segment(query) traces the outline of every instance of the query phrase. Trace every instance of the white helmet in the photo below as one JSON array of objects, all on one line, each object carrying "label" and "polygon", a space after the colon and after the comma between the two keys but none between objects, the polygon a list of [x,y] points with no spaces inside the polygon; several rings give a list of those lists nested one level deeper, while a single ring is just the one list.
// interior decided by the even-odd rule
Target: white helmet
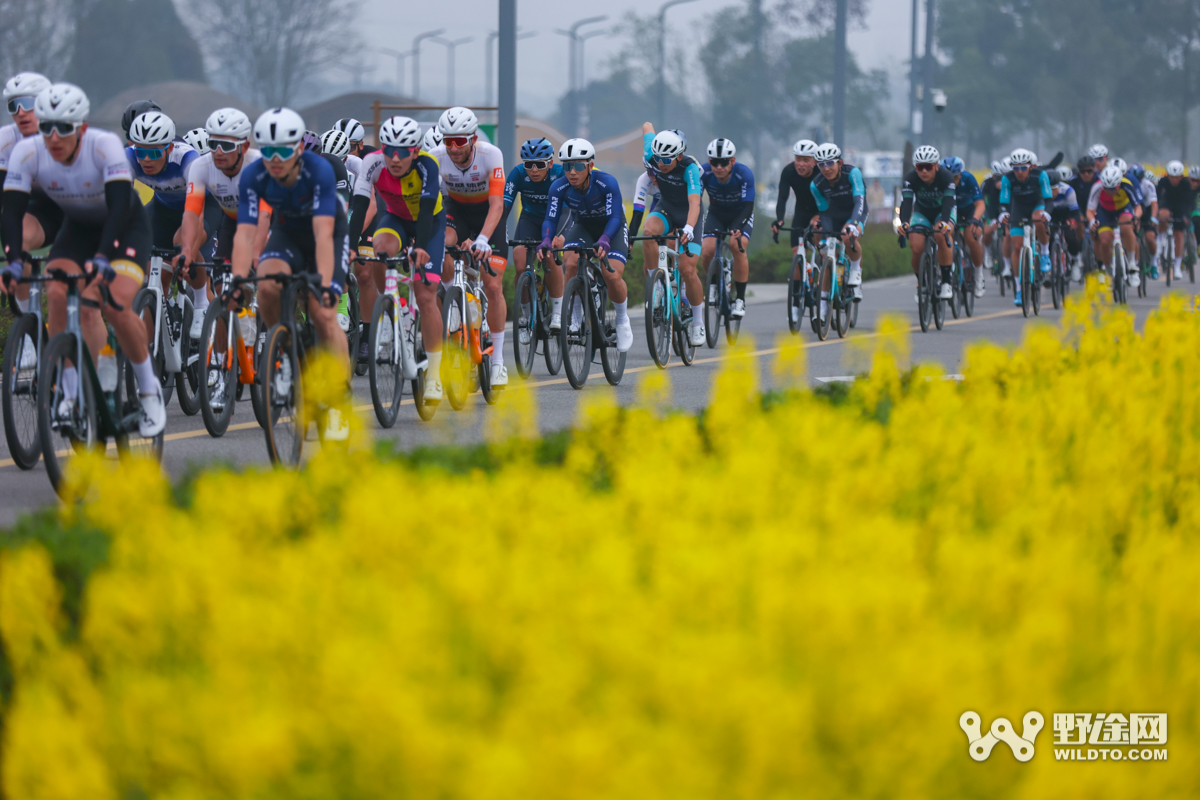
[{"label": "white helmet", "polygon": [[297,143],[301,141],[306,131],[305,123],[298,113],[289,108],[277,107],[264,112],[255,122],[253,131],[255,143],[261,146],[286,145]]},{"label": "white helmet", "polygon": [[1122,174],[1128,172],[1128,165],[1122,158],[1118,157],[1111,158],[1110,164],[1119,168]]},{"label": "white helmet", "polygon": [[1166,165],[1166,174],[1169,176],[1183,176],[1185,172],[1185,166],[1181,161],[1173,160]]},{"label": "white helmet", "polygon": [[815,157],[818,145],[814,141],[806,139],[801,139],[796,142],[793,147],[793,152],[794,156],[807,157]]},{"label": "white helmet", "polygon": [[1088,155],[1094,159],[1106,158],[1109,154],[1108,148],[1102,144],[1095,144],[1088,150]]},{"label": "white helmet", "polygon": [[818,146],[814,157],[819,162],[825,162],[841,160],[842,156],[842,151],[840,147],[834,143],[826,142]]},{"label": "white helmet", "polygon": [[36,98],[34,109],[39,122],[66,122],[79,123],[85,120],[90,110],[90,103],[84,91],[74,84],[62,82],[53,84],[41,91]]},{"label": "white helmet", "polygon": [[1073,170],[1071,166],[1067,164],[1060,164],[1057,170],[1058,175],[1061,181],[1066,182],[1070,181],[1073,176]]},{"label": "white helmet", "polygon": [[559,149],[558,157],[562,161],[574,161],[585,160],[590,161],[594,159],[595,155],[595,149],[591,142],[585,139],[579,138],[573,138],[565,141]]},{"label": "white helmet", "polygon": [[212,112],[205,123],[205,129],[209,136],[221,137],[243,141],[249,139],[252,132],[252,125],[247,115],[238,109],[226,107]]},{"label": "white helmet", "polygon": [[409,117],[399,116],[393,116],[383,122],[380,127],[379,134],[379,143],[384,146],[405,147],[414,147],[421,143],[422,139],[421,129],[418,123]]},{"label": "white helmet", "polygon": [[363,126],[357,119],[351,118],[342,118],[335,123],[332,130],[339,131],[346,134],[350,142],[362,142],[365,137],[365,130]]},{"label": "white helmet", "polygon": [[331,130],[322,134],[320,141],[322,153],[333,155],[335,157],[344,160],[349,154],[351,146],[350,139],[344,132],[336,130]]},{"label": "white helmet", "polygon": [[1000,162],[1002,174],[1008,174],[1012,172],[1012,164],[1011,157],[1006,157]]},{"label": "white helmet", "polygon": [[1200,164],[1195,164],[1190,167],[1188,175],[1189,175],[1189,178],[1196,179],[1200,179]]},{"label": "white helmet", "polygon": [[729,158],[736,156],[736,148],[734,144],[731,140],[723,138],[718,138],[709,143],[707,150],[707,155],[711,158]]},{"label": "white helmet", "polygon": [[1121,183],[1123,176],[1123,172],[1116,166],[1109,164],[1102,172],[1100,178],[1103,187],[1109,189],[1114,189]]},{"label": "white helmet", "polygon": [[426,151],[431,151],[441,145],[443,139],[442,135],[438,130],[436,125],[426,131],[423,138],[421,148]]},{"label": "white helmet", "polygon": [[991,171],[992,175],[996,176],[1000,176],[1003,172],[1003,164],[999,161],[993,161],[991,164]]},{"label": "white helmet", "polygon": [[470,109],[463,107],[453,107],[444,112],[439,119],[438,130],[444,136],[467,136],[474,135],[478,128],[478,121],[476,115]]},{"label": "white helmet", "polygon": [[686,146],[683,140],[676,132],[668,130],[657,133],[653,138],[651,145],[652,155],[660,158],[673,159],[683,154]]},{"label": "white helmet", "polygon": [[42,91],[52,85],[49,79],[37,72],[22,72],[9,79],[4,88],[3,94],[6,101],[15,97],[28,96],[37,96]]},{"label": "white helmet", "polygon": [[940,160],[940,154],[937,149],[929,145],[924,145],[919,147],[913,152],[913,164],[937,164]]},{"label": "white helmet", "polygon": [[208,132],[203,128],[195,128],[184,134],[183,140],[197,151],[198,155],[205,155],[211,151],[211,146],[208,139]]},{"label": "white helmet", "polygon": [[158,111],[151,111],[142,114],[135,118],[130,128],[128,136],[130,142],[134,144],[152,147],[164,147],[168,145],[174,140],[176,131],[174,122],[166,115]]},{"label": "white helmet", "polygon": [[1023,148],[1018,148],[1011,153],[1010,162],[1012,166],[1023,165],[1031,165],[1035,163],[1035,156],[1033,152]]}]

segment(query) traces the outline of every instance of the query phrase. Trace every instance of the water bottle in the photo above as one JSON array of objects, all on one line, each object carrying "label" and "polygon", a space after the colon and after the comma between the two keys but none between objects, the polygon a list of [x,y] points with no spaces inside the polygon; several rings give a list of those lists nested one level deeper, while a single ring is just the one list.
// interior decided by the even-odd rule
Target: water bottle
[{"label": "water bottle", "polygon": [[114,392],[117,388],[118,374],[115,353],[111,345],[106,344],[100,352],[96,364],[97,373],[102,391],[106,393]]},{"label": "water bottle", "polygon": [[238,313],[240,330],[243,343],[248,345],[254,342],[257,324],[254,316],[249,309],[242,308]]},{"label": "water bottle", "polygon": [[467,292],[467,307],[469,323],[472,329],[479,330],[482,317],[480,303],[478,299],[474,294]]}]

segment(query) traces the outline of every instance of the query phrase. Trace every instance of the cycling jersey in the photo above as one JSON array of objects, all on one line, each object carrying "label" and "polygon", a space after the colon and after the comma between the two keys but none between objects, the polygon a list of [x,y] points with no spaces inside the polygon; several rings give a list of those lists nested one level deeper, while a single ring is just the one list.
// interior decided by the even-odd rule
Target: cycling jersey
[{"label": "cycling jersey", "polygon": [[1085,201],[1090,197],[1092,188],[1094,184],[1098,183],[1098,174],[1094,174],[1091,180],[1086,181],[1076,173],[1068,182],[1070,186],[1074,189],[1077,199],[1081,199]]},{"label": "cycling jersey", "polygon": [[348,174],[350,189],[353,192],[354,185],[362,171],[363,161],[359,156],[352,155],[348,155],[343,162]]},{"label": "cycling jersey", "polygon": [[1088,209],[1094,212],[1101,208],[1107,212],[1127,212],[1132,213],[1133,207],[1140,204],[1140,197],[1132,182],[1127,178],[1122,178],[1120,184],[1113,190],[1106,189],[1098,182],[1093,185],[1088,202]]},{"label": "cycling jersey", "polygon": [[63,211],[68,219],[91,223],[104,221],[109,214],[106,196],[106,184],[117,181],[129,182],[131,189],[133,177],[121,140],[116,134],[96,128],[88,128],[81,136],[76,156],[69,166],[52,159],[42,136],[29,137],[16,144],[11,154],[4,189],[30,193],[36,183]]},{"label": "cycling jersey", "polygon": [[822,224],[843,225],[850,221],[862,226],[868,211],[862,174],[858,168],[843,162],[837,179],[831,184],[819,171],[815,171],[809,189],[823,218]]},{"label": "cycling jersey", "polygon": [[319,216],[346,218],[337,194],[337,176],[332,166],[320,155],[305,151],[300,155],[298,179],[291,187],[285,186],[267,172],[265,162],[260,159],[250,164],[243,170],[239,185],[238,224],[258,224],[259,200],[265,202],[272,210],[272,227],[280,227],[290,232],[312,235],[312,218]]},{"label": "cycling jersey", "polygon": [[517,165],[509,174],[504,187],[504,202],[507,209],[512,207],[519,193],[521,197],[522,217],[526,214],[535,217],[545,218],[550,188],[554,182],[565,175],[562,165],[556,163],[551,166],[543,180],[536,182],[531,179],[523,164]]},{"label": "cycling jersey", "polygon": [[1157,191],[1154,182],[1147,178],[1143,177],[1140,182],[1139,188],[1142,195],[1142,204],[1148,210],[1152,203],[1158,203]]},{"label": "cycling jersey", "polygon": [[15,122],[0,127],[0,171],[6,171],[8,168],[8,162],[14,146],[25,138],[20,132]]},{"label": "cycling jersey", "polygon": [[689,197],[702,195],[702,179],[701,168],[695,159],[687,155],[679,156],[672,170],[668,172],[662,171],[657,161],[653,158],[651,146],[655,133],[645,133],[644,138],[644,158],[651,162],[653,173],[659,189],[661,198],[658,210],[675,217],[682,217],[685,222],[690,208]]},{"label": "cycling jersey", "polygon": [[187,191],[187,177],[190,167],[200,156],[192,147],[184,142],[174,142],[171,152],[166,156],[166,162],[161,170],[153,175],[146,174],[136,157],[135,146],[126,147],[126,153],[134,179],[151,188],[154,192],[154,198],[168,208],[178,211],[184,210]]},{"label": "cycling jersey", "polygon": [[952,211],[956,211],[956,190],[953,180],[953,175],[944,167],[938,164],[932,181],[927,183],[920,176],[916,169],[911,170],[905,177],[902,187],[902,200],[900,210],[900,223],[910,223],[915,208],[925,219],[950,221]]},{"label": "cycling jersey", "polygon": [[1196,193],[1192,190],[1189,179],[1185,176],[1180,177],[1177,184],[1171,185],[1169,177],[1165,176],[1159,179],[1156,188],[1156,194],[1159,199],[1160,208],[1169,209],[1173,218],[1181,218],[1187,215],[1196,204]]},{"label": "cycling jersey", "polygon": [[240,187],[240,179],[248,166],[261,159],[261,152],[255,149],[248,149],[242,159],[238,172],[232,175],[228,175],[214,164],[212,152],[201,156],[192,162],[188,172],[186,202],[185,209],[203,217],[206,194],[211,194],[216,200],[227,217],[236,219],[238,216]]},{"label": "cycling jersey", "polygon": [[[1016,180],[1011,174],[1002,176],[1000,186],[1000,202],[1002,211],[1021,217],[1038,210],[1044,210],[1046,203],[1052,196],[1048,173],[1038,167],[1032,167],[1025,181]],[[1018,211],[1014,212],[1013,207],[1017,207]]]},{"label": "cycling jersey", "polygon": [[387,170],[384,153],[378,151],[369,154],[363,159],[361,171],[354,185],[350,231],[351,241],[358,242],[362,229],[362,224],[372,192],[377,192],[383,203],[382,213],[390,214],[403,222],[415,223],[416,244],[427,251],[437,223],[435,219],[443,210],[439,177],[440,173],[438,161],[430,152],[422,151],[414,158],[409,172],[400,177],[395,177]]},{"label": "cycling jersey", "polygon": [[1068,183],[1059,181],[1056,186],[1057,192],[1051,200],[1049,209],[1053,212],[1078,212],[1079,208],[1076,195],[1074,190]]},{"label": "cycling jersey", "polygon": [[351,190],[351,183],[349,179],[349,173],[341,159],[326,153],[320,153],[319,155],[328,162],[334,171],[336,184],[336,190],[339,197],[343,204],[343,209],[348,215],[348,207]]},{"label": "cycling jersey", "polygon": [[989,219],[994,219],[998,217],[1000,204],[999,200],[1000,194],[1000,178],[994,175],[988,177],[981,186],[981,193],[985,203],[985,207],[984,216]]},{"label": "cycling jersey", "polygon": [[643,212],[648,204],[652,210],[654,206],[661,198],[661,194],[654,180],[650,177],[649,173],[643,172],[640,176],[635,187],[635,192],[633,202],[633,212]]},{"label": "cycling jersey", "polygon": [[970,173],[964,171],[961,175],[955,189],[955,203],[959,213],[959,220],[963,222],[975,216],[974,207],[976,202],[983,199],[982,190],[976,178]]},{"label": "cycling jersey", "polygon": [[443,144],[429,153],[438,160],[443,193],[454,202],[468,205],[485,204],[491,196],[503,196],[505,180],[503,155],[498,147],[486,142],[476,141],[471,159],[465,167],[459,167],[448,154]]},{"label": "cycling jersey", "polygon": [[551,186],[546,217],[542,227],[543,240],[552,237],[555,231],[560,214],[569,209],[573,216],[579,220],[594,224],[603,221],[604,225],[603,233],[612,239],[625,222],[623,205],[617,180],[608,173],[593,169],[590,174],[588,188],[582,193],[572,187],[565,177],[559,179]]}]

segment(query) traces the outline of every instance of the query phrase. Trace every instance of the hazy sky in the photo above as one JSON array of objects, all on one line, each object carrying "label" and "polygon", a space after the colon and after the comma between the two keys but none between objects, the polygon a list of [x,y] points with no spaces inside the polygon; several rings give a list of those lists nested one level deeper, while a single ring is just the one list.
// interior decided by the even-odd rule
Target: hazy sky
[{"label": "hazy sky", "polygon": [[[440,0],[425,3],[366,0],[356,26],[365,33],[371,46],[411,51],[413,37],[425,31],[446,28],[443,38],[455,40],[472,36],[472,42],[456,47],[455,101],[459,104],[482,104],[484,97],[484,44],[487,34],[498,26],[496,0]],[[658,9],[657,1],[611,0],[601,6],[587,0],[518,0],[518,23],[522,31],[535,31],[535,37],[521,41],[518,52],[518,104],[521,109],[544,117],[553,111],[556,101],[568,87],[567,59],[568,39],[553,30],[568,27],[577,20],[607,12],[610,20],[581,30],[603,30],[629,10]],[[869,0],[868,29],[849,32],[849,47],[863,68],[883,68],[893,73],[904,70],[908,55],[911,3],[906,0]],[[421,95],[433,103],[447,101],[447,48],[428,40],[422,43],[421,72]],[[695,0],[668,10],[668,30],[684,30],[683,25],[704,26],[713,14],[739,0]],[[587,41],[585,75],[594,78],[603,75],[605,62],[618,46],[613,38],[599,35]],[[395,85],[396,58],[375,52],[361,52],[364,66],[374,66],[373,83]],[[412,58],[405,62],[405,93],[411,92]],[[696,41],[705,38],[697,31]]]}]

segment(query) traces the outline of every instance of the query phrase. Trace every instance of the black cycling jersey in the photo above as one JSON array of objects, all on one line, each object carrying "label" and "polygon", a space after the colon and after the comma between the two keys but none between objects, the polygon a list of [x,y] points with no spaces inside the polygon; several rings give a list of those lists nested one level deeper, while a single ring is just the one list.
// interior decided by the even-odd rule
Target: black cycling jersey
[{"label": "black cycling jersey", "polygon": [[956,189],[953,176],[944,166],[938,165],[933,182],[926,183],[920,176],[916,169],[911,170],[905,178],[902,190],[902,201],[900,211],[900,221],[906,223],[910,221],[914,207],[930,220],[940,217],[944,220],[950,220],[956,201]]},{"label": "black cycling jersey", "polygon": [[985,203],[985,217],[992,219],[997,219],[1000,211],[1000,180],[999,176],[991,175],[981,185],[981,190]]},{"label": "black cycling jersey", "polygon": [[1092,187],[1099,179],[1098,174],[1094,173],[1092,179],[1088,181],[1083,180],[1077,172],[1067,183],[1075,190],[1076,197],[1081,209],[1086,207],[1091,194]]},{"label": "black cycling jersey", "polygon": [[1186,176],[1182,176],[1177,185],[1171,186],[1169,177],[1165,176],[1159,179],[1156,188],[1160,209],[1169,209],[1173,218],[1185,217],[1195,207],[1196,199],[1196,193],[1191,188],[1190,181]]},{"label": "black cycling jersey", "polygon": [[329,162],[334,169],[337,185],[337,193],[347,205],[349,203],[351,187],[349,181],[349,174],[344,165],[342,160],[328,153],[320,154]]},{"label": "black cycling jersey", "polygon": [[784,220],[789,192],[796,196],[795,221],[805,224],[819,213],[815,198],[811,193],[810,186],[813,178],[816,174],[816,167],[808,177],[801,176],[795,168],[794,163],[790,163],[783,168],[780,178],[775,219]]}]

